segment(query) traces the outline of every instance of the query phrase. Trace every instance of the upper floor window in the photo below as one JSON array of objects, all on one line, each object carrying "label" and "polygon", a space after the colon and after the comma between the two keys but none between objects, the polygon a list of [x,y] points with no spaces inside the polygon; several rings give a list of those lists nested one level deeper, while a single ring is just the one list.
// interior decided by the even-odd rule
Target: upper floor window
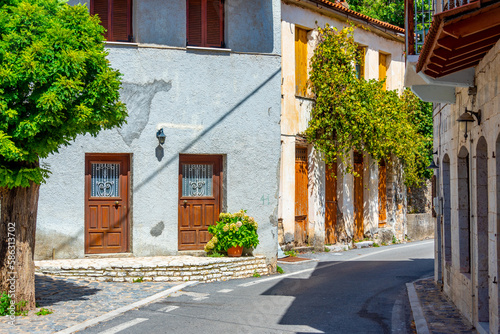
[{"label": "upper floor window", "polygon": [[306,97],[308,92],[307,93],[308,70],[308,47],[307,49],[308,41],[308,31],[299,27],[295,27],[295,88],[295,94],[299,96]]},{"label": "upper floor window", "polygon": [[358,79],[365,78],[365,61],[366,47],[360,46],[358,46],[357,50],[359,58],[358,59],[355,65],[356,72],[356,76]]},{"label": "upper floor window", "polygon": [[97,14],[101,20],[101,25],[107,30],[105,33],[105,37],[107,41],[112,41],[131,42],[133,38],[132,37],[132,0],[90,0],[90,11],[92,15]]},{"label": "upper floor window", "polygon": [[[379,80],[382,80],[387,78],[387,55],[385,54],[379,53]],[[387,88],[387,80],[386,80],[383,85],[383,89],[386,90]]]},{"label": "upper floor window", "polygon": [[187,46],[214,47],[224,47],[223,31],[224,21],[224,11],[223,0],[187,0]]}]

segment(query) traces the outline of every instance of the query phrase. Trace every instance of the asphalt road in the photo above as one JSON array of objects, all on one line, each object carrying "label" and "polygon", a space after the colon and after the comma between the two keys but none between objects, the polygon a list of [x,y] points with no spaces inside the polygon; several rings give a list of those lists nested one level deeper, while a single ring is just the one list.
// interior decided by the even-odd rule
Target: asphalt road
[{"label": "asphalt road", "polygon": [[205,334],[246,333],[413,333],[411,326],[411,314],[407,297],[405,283],[433,274],[433,240],[399,245],[348,251],[340,253],[319,253],[305,255],[317,261],[300,264],[280,264],[286,274],[197,285],[191,286],[159,301],[129,312],[81,332],[110,334],[119,333],[201,333]]}]

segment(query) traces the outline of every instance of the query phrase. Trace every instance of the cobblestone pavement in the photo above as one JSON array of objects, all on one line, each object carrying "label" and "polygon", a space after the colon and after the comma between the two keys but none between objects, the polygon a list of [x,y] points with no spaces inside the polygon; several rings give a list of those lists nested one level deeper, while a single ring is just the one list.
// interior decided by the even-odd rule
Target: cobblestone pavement
[{"label": "cobblestone pavement", "polygon": [[38,306],[52,310],[53,314],[42,316],[35,315],[33,311],[27,316],[16,316],[16,326],[10,325],[7,318],[0,318],[0,333],[28,333],[32,334],[53,333],[82,322],[96,317],[123,306],[140,300],[176,285],[175,283],[157,282],[130,283],[124,282],[92,282],[79,279],[62,278],[40,275],[36,275],[35,281],[36,293],[36,299]]},{"label": "cobblestone pavement", "polygon": [[441,334],[450,333],[476,333],[472,326],[460,313],[455,306],[445,295],[435,283],[433,277],[414,282],[415,289],[417,293],[430,333]]}]

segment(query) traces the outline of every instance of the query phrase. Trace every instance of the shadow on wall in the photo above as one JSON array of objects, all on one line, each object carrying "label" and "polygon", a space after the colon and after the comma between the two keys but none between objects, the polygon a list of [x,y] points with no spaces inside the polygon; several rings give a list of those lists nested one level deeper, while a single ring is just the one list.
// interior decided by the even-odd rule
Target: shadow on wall
[{"label": "shadow on wall", "polygon": [[[276,298],[268,298],[259,300],[259,305],[248,305],[250,309],[261,309],[275,310],[287,303],[286,297],[290,297],[291,303],[286,312],[277,323],[281,325],[308,326],[309,330],[303,332],[342,333],[390,333],[392,325],[391,315],[394,305],[394,301],[399,299],[406,288],[405,284],[425,276],[433,275],[434,259],[412,259],[408,261],[366,261],[344,262],[320,262],[309,278],[286,278],[281,280],[274,286],[261,294],[263,296],[281,296]],[[263,322],[268,315],[262,314],[262,319],[258,319],[259,313],[251,313],[249,321],[256,323]],[[369,280],[369,287],[365,286]],[[369,279],[365,276],[370,275]]]},{"label": "shadow on wall", "polygon": [[[265,80],[251,92],[245,97],[237,103],[224,114],[216,120],[199,134],[196,138],[186,145],[178,150],[178,152],[186,152],[198,142],[206,135],[210,132],[214,130],[216,126],[222,122],[229,116],[233,113],[254,95],[262,89],[269,83],[277,76],[282,72],[280,68],[273,73]],[[134,191],[137,191],[153,180],[158,174],[168,166],[178,159],[178,155],[174,155],[166,161],[141,182],[134,187]]]},{"label": "shadow on wall", "polygon": [[[38,230],[36,234],[35,251],[35,260],[47,260],[52,259],[54,253],[56,259],[61,258],[77,258],[81,257],[79,250],[83,251],[84,228],[83,227],[72,236],[51,230],[44,232]],[[77,241],[80,239],[83,240],[81,244]]]}]

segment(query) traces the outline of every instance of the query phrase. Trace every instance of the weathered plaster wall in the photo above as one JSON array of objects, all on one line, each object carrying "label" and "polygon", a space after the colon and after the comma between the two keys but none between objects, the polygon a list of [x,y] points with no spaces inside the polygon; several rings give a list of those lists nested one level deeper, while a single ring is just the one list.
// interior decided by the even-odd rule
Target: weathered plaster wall
[{"label": "weathered plaster wall", "polygon": [[[435,104],[434,119],[434,146],[439,152],[440,163],[447,154],[450,160],[451,240],[451,263],[445,260],[444,244],[441,261],[435,261],[442,265],[444,291],[448,294],[464,315],[477,327],[479,298],[486,298],[477,288],[479,277],[479,263],[486,261],[489,269],[487,283],[489,291],[489,324],[491,333],[497,333],[499,329],[498,308],[499,304],[498,287],[499,270],[498,263],[499,256],[498,217],[499,194],[498,161],[500,126],[500,115],[498,107],[500,103],[500,82],[498,74],[500,70],[500,43],[497,43],[477,66],[475,72],[475,80],[477,87],[477,95],[468,95],[468,89],[456,89],[457,102],[451,105]],[[459,198],[464,196],[467,189],[458,186],[458,155],[461,148],[469,151],[470,171],[470,205],[471,267],[471,273],[460,271],[460,249],[466,240],[460,238],[459,219]],[[483,245],[478,239],[478,222],[477,205],[480,200],[485,201],[485,192],[477,192],[477,145],[482,136],[487,142],[488,218],[488,246],[486,251],[481,251]],[[464,138],[465,125],[455,121],[464,111],[466,107],[472,111],[482,110],[481,125],[476,122],[468,124],[468,139]],[[441,181],[443,176],[441,167],[437,172]],[[444,190],[440,181],[440,196],[443,196]],[[439,221],[439,229],[443,229],[443,224]]]},{"label": "weathered plaster wall", "polygon": [[[159,46],[108,43],[110,63],[123,73],[122,99],[129,111],[128,123],[118,129],[103,131],[97,137],[79,136],[73,144],[44,160],[53,172],[47,183],[41,187],[38,214],[36,259],[50,258],[55,248],[56,258],[84,257],[84,153],[131,153],[131,251],[135,256],[172,255],[177,253],[179,153],[224,155],[224,209],[233,212],[246,208],[259,224],[260,244],[254,252],[270,259],[276,258],[279,164],[280,164],[280,9],[278,1],[269,1],[263,8],[256,8],[258,2],[228,1],[228,24],[241,18],[240,9],[245,11],[247,25],[232,26],[228,44],[235,39],[249,39],[248,30],[253,31],[254,40],[247,49],[267,54],[173,49],[172,46],[184,46],[181,30],[168,31],[169,24],[179,29],[185,29],[179,17],[185,18],[185,0],[163,4],[163,1],[136,2],[134,9],[135,30],[139,42],[166,44]],[[156,135],[158,128],[163,128],[167,137],[163,149],[159,147]],[[256,28],[249,25],[258,23],[253,15],[266,15]]]},{"label": "weathered plaster wall", "polygon": [[[308,59],[312,58],[317,42],[317,27],[324,27],[326,23],[338,29],[347,25],[346,19],[330,11],[309,9],[293,1],[284,0],[282,4],[281,40],[282,54],[282,110],[281,115],[282,152],[280,200],[280,217],[283,221],[284,243],[292,242],[295,222],[295,135],[303,132],[307,129],[313,104],[312,98],[295,96],[295,26],[308,30]],[[354,40],[367,48],[365,71],[365,79],[379,78],[379,52],[389,54],[388,59],[389,66],[387,72],[388,79],[387,84],[388,89],[402,90],[404,73],[404,43],[393,36],[369,26],[367,30],[359,28],[355,30]],[[318,248],[323,248],[325,233],[325,210],[324,206],[325,184],[324,163],[321,159],[321,155],[309,148],[309,227],[310,243]],[[351,242],[353,236],[354,218],[353,178],[350,174],[342,175],[343,167],[339,164],[337,173],[339,242]],[[374,234],[378,229],[378,167],[374,160],[367,156],[364,165],[364,201],[364,227],[367,234]],[[394,220],[402,221],[403,217],[397,216]]]}]

